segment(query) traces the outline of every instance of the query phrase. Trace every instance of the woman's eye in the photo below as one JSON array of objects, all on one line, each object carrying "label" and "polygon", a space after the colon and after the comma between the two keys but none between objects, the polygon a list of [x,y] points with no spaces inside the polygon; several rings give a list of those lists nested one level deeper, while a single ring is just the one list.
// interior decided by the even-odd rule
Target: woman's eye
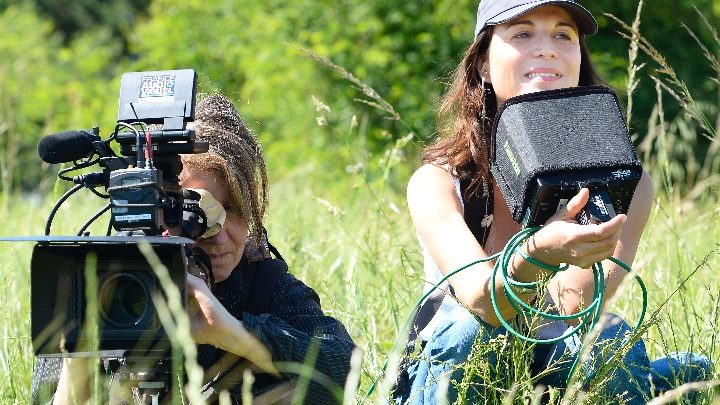
[{"label": "woman's eye", "polygon": [[565,40],[572,40],[573,36],[568,33],[564,32],[560,32],[556,34],[556,38],[562,39]]},{"label": "woman's eye", "polygon": [[520,39],[525,39],[530,37],[530,33],[528,32],[519,32],[514,35],[513,34],[513,38]]}]

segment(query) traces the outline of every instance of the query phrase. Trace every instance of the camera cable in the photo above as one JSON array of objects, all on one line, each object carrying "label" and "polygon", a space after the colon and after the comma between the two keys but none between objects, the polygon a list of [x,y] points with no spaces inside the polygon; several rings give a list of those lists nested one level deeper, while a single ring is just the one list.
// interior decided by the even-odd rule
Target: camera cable
[{"label": "camera cable", "polygon": [[108,203],[93,215],[81,228],[78,232],[77,236],[83,236],[83,235],[89,226],[96,220],[111,208],[112,204]]},{"label": "camera cable", "polygon": [[81,183],[73,187],[62,195],[56,203],[52,209],[50,213],[46,222],[45,231],[45,235],[48,236],[50,235],[52,221],[53,221],[54,217],[62,204],[71,196],[78,191],[84,187]]},{"label": "camera cable", "polygon": [[[522,289],[527,290],[538,290],[544,286],[543,282],[520,282],[511,278],[508,271],[512,257],[517,252],[530,262],[554,274],[565,270],[570,266],[550,266],[533,259],[522,253],[519,249],[526,239],[538,231],[541,227],[530,227],[522,230],[512,237],[501,251],[485,258],[475,260],[459,267],[445,275],[416,302],[403,324],[400,337],[395,343],[390,353],[395,353],[400,345],[407,344],[405,336],[410,327],[416,313],[424,301],[447,280],[454,275],[477,264],[495,260],[491,276],[491,285],[495,285],[498,275],[503,280],[503,291],[509,302],[518,313],[547,319],[564,321],[575,319],[580,319],[578,325],[569,329],[559,337],[548,339],[539,339],[519,331],[503,318],[498,305],[497,294],[495,288],[490,288],[492,306],[502,327],[514,336],[522,341],[537,344],[552,344],[584,331],[590,331],[598,321],[605,292],[605,281],[602,263],[597,263],[592,266],[594,278],[594,290],[592,302],[584,309],[574,314],[565,315],[544,311],[524,302],[514,290]],[[642,306],[640,315],[635,329],[640,327],[644,319],[647,307],[647,292],[644,282],[637,274],[633,274],[642,291]],[[380,380],[384,375],[390,359],[388,358],[382,366],[379,374],[374,380],[361,401],[362,404],[375,390]],[[580,360],[582,349],[581,347],[567,376],[567,383],[571,381]],[[609,257],[611,261],[632,274],[632,269],[628,265],[613,257]],[[592,379],[592,374],[585,379]]]}]

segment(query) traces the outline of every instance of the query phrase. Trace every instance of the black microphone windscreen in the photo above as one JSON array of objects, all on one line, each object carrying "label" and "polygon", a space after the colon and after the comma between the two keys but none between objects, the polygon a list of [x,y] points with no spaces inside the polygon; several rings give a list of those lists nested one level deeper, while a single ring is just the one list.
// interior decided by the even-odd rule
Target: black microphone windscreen
[{"label": "black microphone windscreen", "polygon": [[92,138],[93,134],[87,131],[79,130],[71,130],[49,135],[40,139],[37,148],[38,154],[43,161],[52,164],[56,164],[75,161],[87,157],[93,149]]}]

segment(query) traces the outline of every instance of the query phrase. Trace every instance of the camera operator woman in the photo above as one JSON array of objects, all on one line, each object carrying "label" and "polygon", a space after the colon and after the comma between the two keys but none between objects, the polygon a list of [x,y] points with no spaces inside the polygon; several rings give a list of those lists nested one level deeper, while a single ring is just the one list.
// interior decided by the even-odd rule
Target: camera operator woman
[{"label": "camera operator woman", "polygon": [[[349,370],[349,362],[354,345],[344,326],[338,321],[323,314],[317,294],[286,271],[267,293],[271,294],[268,311],[253,315],[242,305],[249,288],[259,288],[263,274],[251,274],[241,268],[271,259],[263,224],[267,198],[267,178],[260,146],[242,120],[230,101],[216,94],[197,103],[195,124],[197,139],[210,142],[210,153],[183,156],[183,170],[180,181],[182,188],[206,189],[226,210],[225,224],[215,235],[200,239],[196,245],[205,251],[210,258],[216,284],[213,294],[200,279],[188,275],[188,281],[193,337],[200,346],[199,361],[206,370],[220,362],[227,352],[246,359],[273,374],[278,372],[272,365],[276,362],[304,363],[310,347],[317,345],[316,370],[329,378],[342,390]],[[309,403],[334,403],[328,391],[316,381],[311,383],[305,401]],[[255,393],[276,383],[269,375],[260,375],[256,377]],[[242,276],[255,281],[251,287]],[[257,267],[261,273],[265,268]]]},{"label": "camera operator woman", "polygon": [[[474,41],[465,53],[439,111],[442,136],[425,150],[420,168],[412,176],[406,191],[410,212],[425,258],[426,292],[445,275],[469,263],[499,252],[521,228],[513,219],[489,169],[491,130],[496,111],[508,98],[538,91],[599,84],[584,37],[595,33],[598,27],[591,13],[573,0],[480,0]],[[499,359],[500,354],[492,352],[481,359],[495,370],[481,377],[479,371],[468,380],[464,370],[477,338],[485,343],[507,332],[498,319],[512,320],[518,314],[505,296],[501,279],[491,284],[492,263],[484,261],[454,275],[440,286],[452,292],[432,302],[433,296],[421,306],[411,337],[416,334],[418,340],[410,342],[400,375],[394,395],[396,403],[436,403],[445,383],[450,404],[456,400],[461,386],[467,403],[491,403],[501,395],[486,378],[504,379],[502,362],[506,365],[513,359]],[[593,283],[592,263],[602,262],[606,284],[605,299],[611,298],[628,272],[607,259],[611,256],[631,265],[652,206],[653,191],[649,174],[643,173],[627,215],[619,215],[604,223],[581,225],[574,219],[588,201],[588,189],[582,189],[535,234],[524,242],[511,259],[509,272],[519,283],[549,279],[545,301],[563,315],[574,314],[592,301]],[[604,394],[609,402],[644,403],[652,395],[681,383],[709,376],[710,362],[705,358],[687,352],[650,362],[642,339],[631,345],[606,383]],[[580,341],[576,334],[552,345],[536,345],[528,368],[540,384],[565,388],[570,366],[579,354]],[[618,351],[630,326],[618,317],[607,313],[610,318],[591,347],[592,359],[581,366],[585,370],[599,367]],[[560,338],[572,325],[559,320],[544,323],[535,333],[539,339]],[[531,261],[556,266],[565,262],[571,267],[551,278],[551,273]],[[536,291],[525,291],[521,296],[527,304],[537,300]],[[494,312],[489,290],[497,292],[499,313]],[[466,208],[481,221],[469,223]]]},{"label": "camera operator woman", "polygon": [[[243,372],[249,362],[263,371],[256,374],[252,389],[254,395],[261,395],[294,377],[284,369],[275,367],[276,363],[305,363],[309,350],[316,352],[315,370],[332,381],[337,387],[329,387],[315,379],[310,382],[303,403],[337,403],[329,388],[343,388],[350,368],[350,357],[355,345],[343,325],[335,319],[324,315],[317,293],[286,271],[271,271],[271,256],[263,225],[268,196],[265,164],[258,141],[247,127],[230,101],[221,95],[212,95],[198,102],[196,108],[195,127],[197,140],[210,142],[209,153],[184,155],[180,183],[183,188],[198,190],[224,213],[211,236],[205,235],[195,244],[209,256],[214,277],[212,291],[203,279],[187,274],[188,306],[193,337],[198,346],[198,362],[205,370],[206,383],[204,395],[211,397],[227,389],[239,404]],[[71,398],[70,381],[81,387],[82,367],[63,367],[54,403],[69,403]]]}]

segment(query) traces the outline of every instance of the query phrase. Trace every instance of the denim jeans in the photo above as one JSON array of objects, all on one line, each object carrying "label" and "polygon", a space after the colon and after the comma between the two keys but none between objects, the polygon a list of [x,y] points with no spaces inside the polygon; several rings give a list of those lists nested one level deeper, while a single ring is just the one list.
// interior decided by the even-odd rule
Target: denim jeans
[{"label": "denim jeans", "polygon": [[[457,400],[460,388],[466,403],[480,403],[493,402],[489,396],[500,396],[498,391],[483,383],[481,375],[491,378],[508,379],[504,369],[509,364],[498,359],[497,352],[490,350],[482,353],[472,352],[476,338],[487,344],[507,332],[502,327],[494,328],[479,321],[465,309],[458,306],[436,330],[417,358],[407,361],[404,366],[405,381],[400,381],[393,400],[397,404],[437,404],[441,395],[445,396],[450,404]],[[650,362],[643,341],[638,339],[632,346],[624,345],[625,339],[630,336],[632,328],[618,316],[607,314],[610,318],[596,340],[587,360],[578,366],[578,373],[582,376],[591,376],[604,366],[611,368],[602,379],[604,398],[614,398],[612,402],[623,402],[629,404],[644,404],[651,397],[685,382],[702,380],[709,377],[712,365],[706,357],[689,353],[678,353]],[[538,378],[538,383],[566,389],[566,381],[570,370],[581,349],[579,338],[575,335],[552,345],[536,345],[531,371],[535,375],[544,374]],[[489,372],[481,372],[464,379],[466,370],[465,363],[470,358],[481,359],[490,365]]]}]

